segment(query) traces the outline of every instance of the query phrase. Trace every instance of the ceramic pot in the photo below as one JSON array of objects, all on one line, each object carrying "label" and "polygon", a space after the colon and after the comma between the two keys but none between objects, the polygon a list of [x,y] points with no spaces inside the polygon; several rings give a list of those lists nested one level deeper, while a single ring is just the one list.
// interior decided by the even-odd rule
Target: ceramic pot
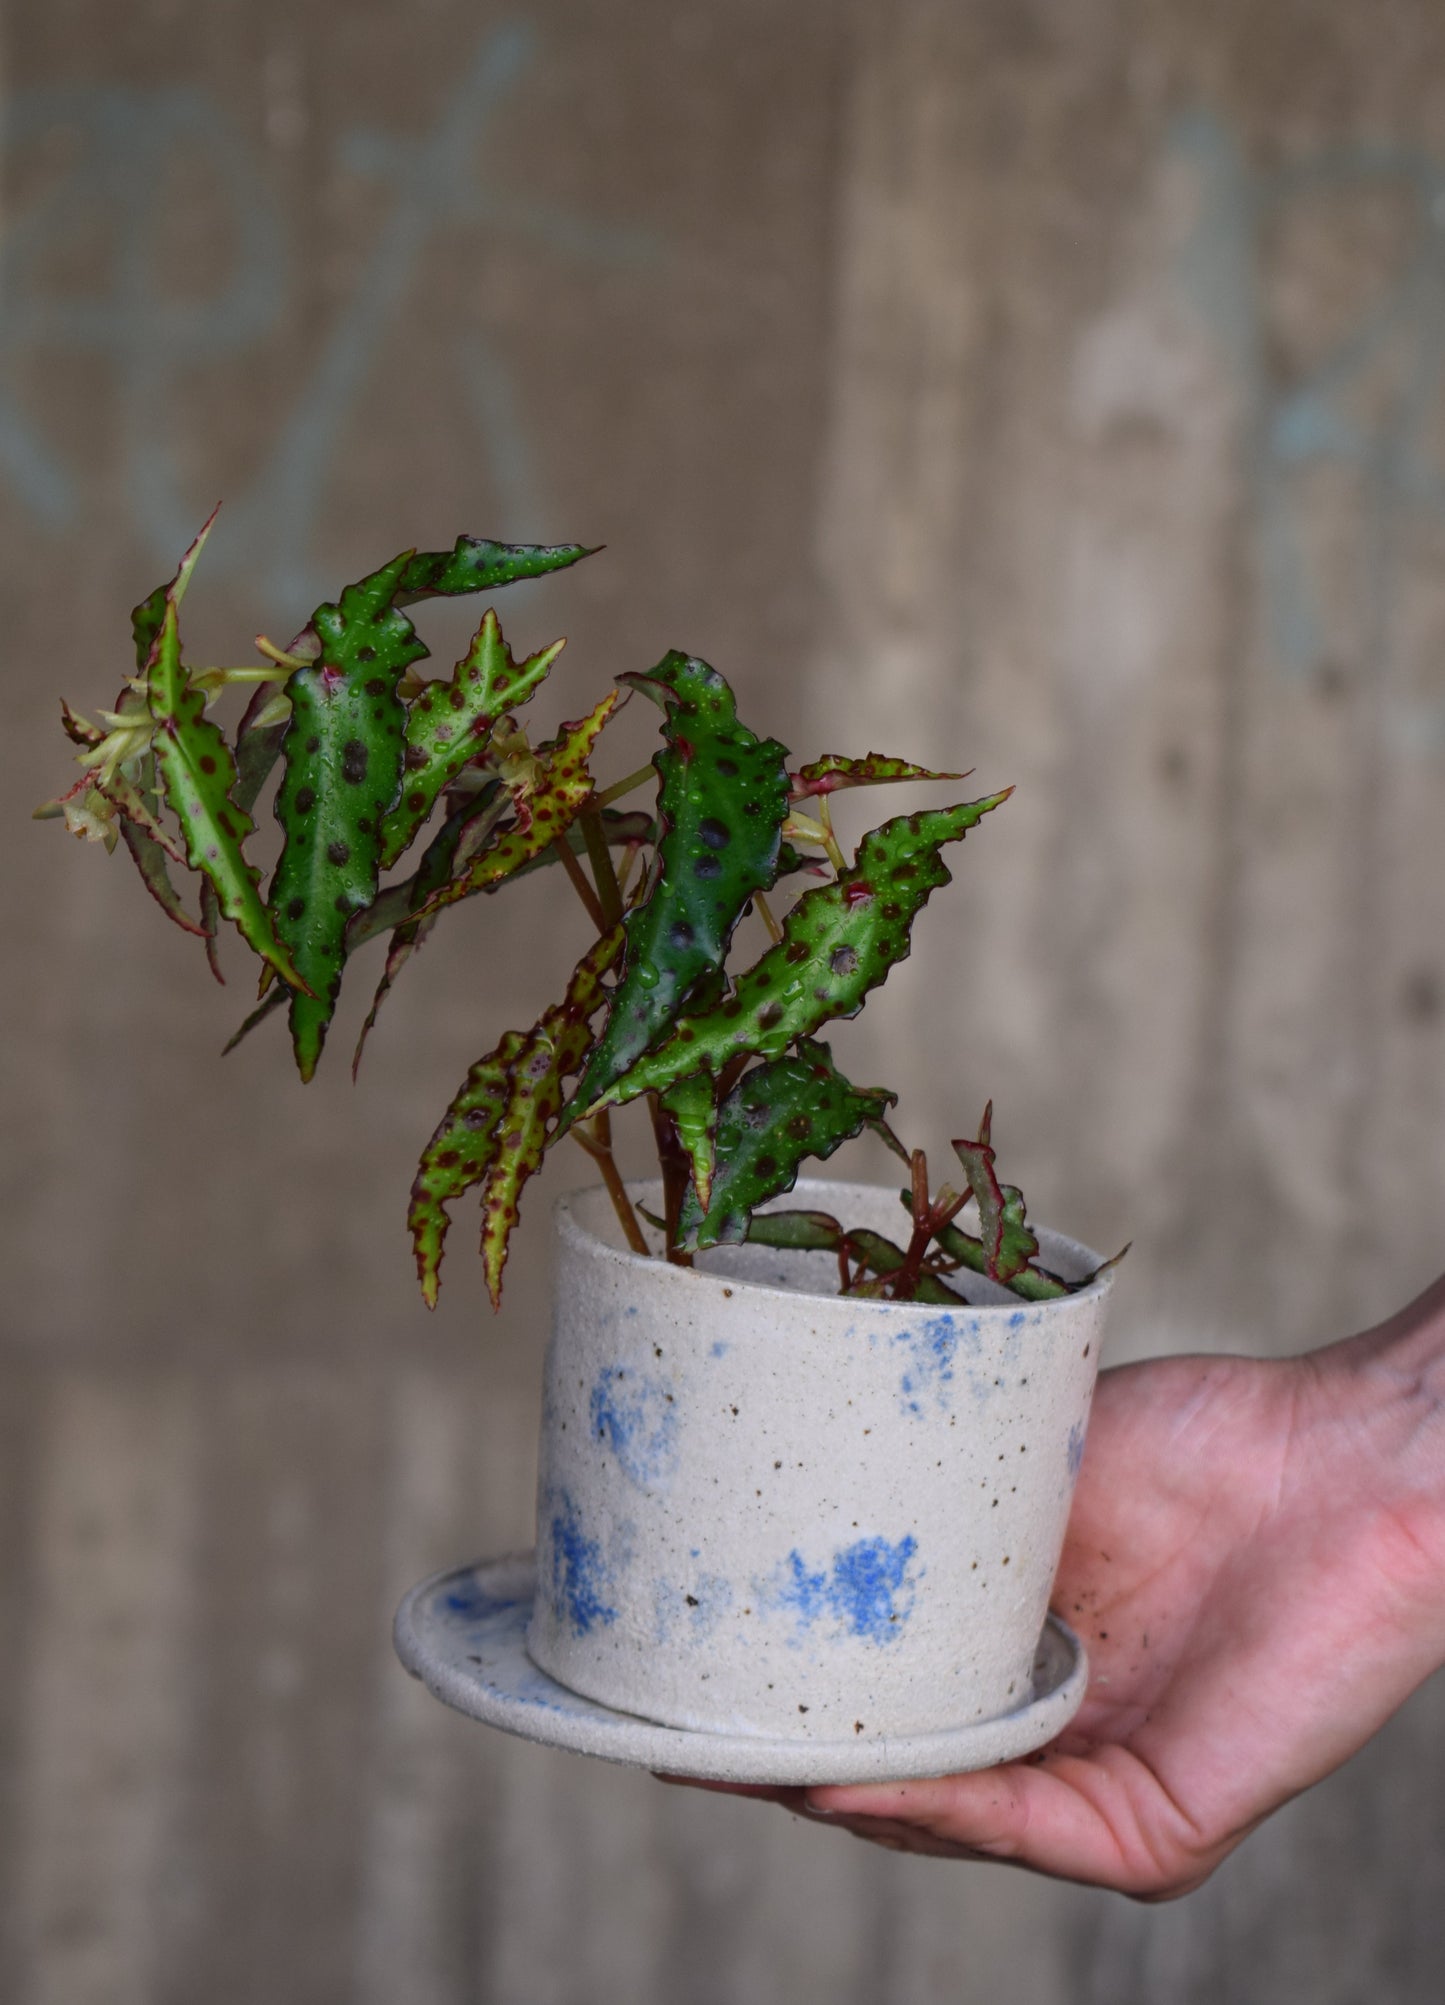
[{"label": "ceramic pot", "polygon": [[[1026,1699],[1081,1457],[1111,1274],[1066,1299],[1030,1305],[980,1277],[955,1276],[970,1305],[953,1308],[838,1298],[834,1258],[747,1246],[712,1250],[690,1271],[627,1250],[604,1190],[563,1198],[556,1213],[555,1314],[546,1365],[539,1479],[536,1600],[526,1642],[533,1663],[575,1692],[641,1718],[705,1732],[829,1740],[935,1731],[1008,1714]],[[906,1223],[895,1189],[806,1180],[784,1201],[899,1236]],[[1090,1250],[1043,1230],[1041,1260],[1071,1279],[1100,1265]]]}]

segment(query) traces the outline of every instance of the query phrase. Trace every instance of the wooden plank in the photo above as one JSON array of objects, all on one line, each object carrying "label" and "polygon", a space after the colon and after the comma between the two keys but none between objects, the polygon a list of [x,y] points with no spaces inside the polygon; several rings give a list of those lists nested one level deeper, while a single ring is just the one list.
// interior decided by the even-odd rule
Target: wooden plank
[{"label": "wooden plank", "polygon": [[436,1371],[398,1371],[390,1391],[386,1424],[383,1592],[373,1612],[372,1675],[374,1689],[356,1926],[356,2004],[458,2005],[472,1995],[464,1932],[456,1927],[456,1895],[475,1898],[475,1889],[457,1885],[470,1860],[464,1829],[478,1807],[467,1786],[475,1780],[468,1727],[402,1671],[390,1646],[390,1619],[404,1590],[427,1573],[463,1558],[466,1531],[459,1506],[476,1488],[468,1464],[481,1447],[469,1397],[474,1388]]},{"label": "wooden plank", "polygon": [[21,1700],[24,1723],[15,1811],[23,1838],[16,1901],[20,1998],[28,2005],[154,2005],[171,1912],[171,1866],[184,1776],[193,1754],[191,1703],[196,1648],[194,1522],[201,1471],[195,1393],[184,1383],[136,1373],[58,1372],[38,1417],[40,1443],[31,1567],[35,1599]]},{"label": "wooden plank", "polygon": [[356,1906],[361,1875],[365,1767],[376,1660],[379,1539],[377,1470],[383,1388],[375,1373],[298,1364],[234,1369],[209,1383],[200,1432],[204,1511],[196,1560],[197,1619],[207,1647],[192,1684],[196,1729],[181,1837],[190,1890],[184,1926],[168,1957],[164,2000],[186,2001],[206,1993],[220,1970],[234,1998],[343,1997],[354,1976]]},{"label": "wooden plank", "polygon": [[22,1772],[22,1753],[28,1738],[28,1721],[22,1699],[30,1629],[37,1597],[34,1570],[33,1503],[39,1459],[45,1451],[38,1407],[42,1375],[11,1360],[0,1374],[0,1689],[8,1701],[0,1711],[0,1997],[20,1995],[25,1926],[20,1909],[20,1885],[30,1844],[23,1819],[27,1808]]}]

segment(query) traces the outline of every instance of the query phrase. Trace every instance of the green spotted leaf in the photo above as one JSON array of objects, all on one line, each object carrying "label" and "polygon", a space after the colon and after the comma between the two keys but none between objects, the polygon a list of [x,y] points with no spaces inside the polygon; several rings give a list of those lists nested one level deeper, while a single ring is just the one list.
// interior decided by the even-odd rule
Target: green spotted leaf
[{"label": "green spotted leaf", "polygon": [[523,1186],[540,1166],[563,1106],[565,1078],[579,1069],[592,1045],[591,1020],[606,999],[601,980],[622,955],[622,928],[616,927],[600,938],[578,964],[562,1002],[542,1016],[511,1068],[509,1098],[498,1124],[499,1148],[483,1185],[481,1247],[487,1288],[495,1310],[500,1304],[501,1281]]},{"label": "green spotted leaf", "polygon": [[995,1281],[1007,1284],[1031,1265],[1039,1252],[1039,1243],[1027,1224],[1023,1194],[1017,1187],[1001,1185],[995,1169],[995,1153],[990,1140],[992,1102],[985,1111],[977,1140],[955,1139],[952,1145],[963,1167],[968,1186],[978,1206],[979,1239],[985,1258],[984,1272]]},{"label": "green spotted leaf", "polygon": [[[108,781],[99,774],[92,775],[92,788],[117,811],[111,827],[117,826],[147,891],[173,924],[203,939],[212,969],[219,974],[212,945],[220,913],[210,880],[201,875],[200,921],[191,918],[171,878],[169,864],[187,867],[187,857],[160,820],[160,803],[155,792],[154,755],[148,752],[138,763],[143,775],[133,780],[118,766]],[[105,734],[77,714],[62,700],[62,724],[71,741],[90,751],[103,743]],[[121,694],[130,714],[150,715],[146,704],[128,689]],[[240,801],[240,788],[233,790],[233,799]]]},{"label": "green spotted leaf", "polygon": [[882,1090],[856,1088],[836,1070],[828,1045],[803,1039],[796,1054],[770,1061],[744,1074],[723,1101],[716,1115],[716,1164],[708,1203],[691,1186],[683,1199],[678,1241],[689,1248],[741,1243],[748,1235],[748,1220],[756,1208],[793,1187],[801,1162],[810,1157],[825,1158],[869,1124],[880,1121],[897,1096]]},{"label": "green spotted leaf", "polygon": [[171,585],[164,590],[164,603],[145,665],[148,710],[153,721],[156,769],[166,802],[179,821],[189,865],[202,871],[213,885],[221,913],[236,925],[256,953],[293,988],[304,989],[307,981],[294,964],[285,942],[278,938],[258,889],[259,874],[244,858],[242,845],[255,826],[248,812],[230,797],[238,774],[222,731],[205,717],[203,692],[191,687],[181,661],[177,609],[209,529],[209,522],[186,554]]},{"label": "green spotted leaf", "polygon": [[623,678],[661,703],[666,711],[665,744],[654,760],[661,782],[658,804],[660,872],[646,900],[627,914],[624,972],[574,1103],[579,1110],[597,1102],[672,1024],[689,992],[708,971],[720,969],[734,930],[754,893],[772,886],[778,873],[781,827],[789,806],[785,746],[760,738],[738,722],[733,694],[723,677],[705,662],[673,650],[646,675]]},{"label": "green spotted leaf", "polygon": [[793,800],[824,795],[846,788],[892,782],[955,781],[967,777],[967,773],[932,771],[903,760],[870,752],[861,759],[829,754],[800,768],[791,778]]},{"label": "green spotted leaf", "polygon": [[[486,838],[484,833],[499,804],[500,782],[493,780],[476,796],[449,815],[424,852],[417,870],[407,884],[406,915],[396,927],[389,942],[384,968],[357,1042],[352,1064],[353,1079],[357,1074],[364,1048],[385,998],[405,963],[424,942],[436,922],[436,914],[428,918],[416,917],[432,893],[449,882],[472,831],[479,831],[478,847]],[[348,948],[357,943],[353,932]]]},{"label": "green spotted leaf", "polygon": [[109,786],[102,785],[101,791],[118,808],[122,837],[148,892],[176,926],[203,939],[210,964],[215,968],[213,940],[220,915],[210,878],[200,876],[200,922],[191,918],[171,878],[169,864],[185,866],[187,860],[159,819],[160,804],[155,791],[154,753],[145,755],[134,783],[118,770]]},{"label": "green spotted leaf", "polygon": [[562,1080],[581,1065],[591,1041],[590,1022],[605,1001],[603,978],[619,957],[623,940],[618,927],[592,946],[575,968],[562,1002],[546,1012],[529,1033],[507,1031],[495,1050],[474,1064],[423,1154],[408,1216],[424,1298],[434,1307],[439,1289],[439,1269],[448,1222],[447,1204],[478,1183],[483,1184],[483,1254],[489,1290],[495,1306],[522,1187],[539,1165],[562,1101]]},{"label": "green spotted leaf", "polygon": [[[982,1241],[951,1223],[937,1228],[935,1236],[938,1246],[949,1258],[977,1273],[988,1275],[988,1253]],[[1072,1292],[1068,1285],[1041,1266],[1028,1266],[1015,1273],[1005,1284],[1022,1299],[1034,1301],[1054,1299]],[[1022,1218],[1022,1198],[1014,1186],[1006,1188],[1017,1200],[1021,1222]],[[911,1190],[900,1194],[906,1206],[911,1209],[913,1200]]]},{"label": "green spotted leaf", "polygon": [[204,942],[207,962],[214,979],[221,985],[225,986],[225,977],[221,966],[216,942],[219,929],[220,914],[214,888],[208,879],[202,878],[200,894],[200,928]]},{"label": "green spotted leaf", "polygon": [[287,836],[271,887],[270,906],[278,935],[289,945],[311,993],[293,998],[290,1025],[302,1079],[313,1076],[339,992],[350,920],[373,902],[379,885],[384,822],[400,802],[406,747],[406,712],[397,688],[402,673],[428,654],[401,606],[424,597],[480,592],[567,566],[588,553],[582,546],[513,546],[463,536],[449,552],[407,552],[342,593],[340,602],[321,606],[288,651],[304,660],[286,684],[293,708],[283,744],[286,767],[274,810]]},{"label": "green spotted leaf", "polygon": [[149,785],[132,782],[118,771],[110,782],[97,781],[100,791],[115,805],[125,824],[147,839],[150,845],[173,863],[186,868],[188,859],[159,817],[159,800]]},{"label": "green spotted leaf", "polygon": [[704,1210],[710,1205],[715,1165],[718,1112],[717,1082],[707,1072],[699,1072],[676,1082],[659,1097],[661,1106],[673,1117],[679,1143],[689,1159],[692,1174],[691,1199]]},{"label": "green spotted leaf", "polygon": [[72,743],[87,749],[93,749],[101,744],[106,734],[102,730],[74,711],[65,699],[60,698],[62,728]]},{"label": "green spotted leaf", "polygon": [[285,1006],[289,993],[281,984],[273,984],[222,1048],[222,1056],[227,1055],[234,1050],[262,1023]]},{"label": "green spotted leaf", "polygon": [[408,706],[405,733],[404,771],[401,798],[383,819],[381,865],[388,869],[410,844],[442,792],[466,763],[485,750],[493,728],[501,716],[527,700],[545,677],[565,643],[561,639],[518,664],[503,637],[494,609],[488,609],[466,655],[457,663],[452,679],[427,682]]},{"label": "green spotted leaf", "polygon": [[594,793],[589,761],[597,737],[617,706],[618,694],[614,689],[581,721],[564,723],[556,737],[535,748],[535,780],[526,799],[525,816],[501,832],[493,842],[447,885],[430,896],[416,917],[427,918],[462,898],[491,890],[538,859],[566,834]]},{"label": "green spotted leaf", "polygon": [[790,1210],[758,1212],[751,1218],[746,1236],[747,1242],[784,1250],[838,1251],[845,1237],[840,1221],[823,1211]]},{"label": "green spotted leaf", "polygon": [[[491,591],[566,568],[602,547],[571,544],[552,546],[511,545],[487,539],[460,536],[451,550],[436,552],[411,551],[395,561],[402,566],[395,603],[403,607],[434,596],[462,596]],[[313,618],[287,646],[286,653],[292,656],[314,661],[322,644]],[[151,600],[136,609],[133,620],[144,622]]]},{"label": "green spotted leaf", "polygon": [[573,544],[550,546],[515,545],[462,535],[449,552],[412,552],[401,580],[401,602],[405,604],[427,596],[458,596],[498,589],[510,583],[532,579],[570,566],[602,547]]},{"label": "green spotted leaf", "polygon": [[[163,625],[170,586],[160,584],[132,610],[131,619],[135,658],[138,669],[145,670]],[[197,540],[198,546],[203,543],[215,518],[214,513],[203,527]]]},{"label": "green spotted leaf", "polygon": [[169,849],[156,839],[143,824],[124,817],[121,823],[121,835],[147,890],[168,917],[184,931],[208,941],[206,926],[190,916],[169,874],[168,863]]},{"label": "green spotted leaf", "polygon": [[498,1125],[509,1098],[511,1068],[528,1041],[524,1032],[506,1031],[495,1049],[473,1064],[424,1151],[412,1189],[408,1218],[423,1296],[429,1307],[435,1307],[438,1296],[440,1264],[449,1225],[447,1203],[484,1178],[496,1154]]},{"label": "green spotted leaf", "polygon": [[[844,1229],[836,1218],[823,1212],[788,1210],[755,1214],[748,1225],[747,1242],[781,1249],[825,1251],[843,1256],[856,1265],[859,1261],[884,1282],[906,1264],[906,1252],[881,1234],[865,1228]],[[912,1299],[939,1306],[965,1304],[965,1299],[934,1274],[920,1273]],[[880,1285],[864,1283],[849,1290],[855,1294],[883,1294]]]},{"label": "green spotted leaf", "polygon": [[865,835],[849,870],[838,880],[806,891],[785,917],[782,939],[737,978],[733,993],[712,1010],[682,1018],[674,1031],[591,1104],[595,1106],[631,1100],[645,1091],[664,1091],[673,1081],[703,1067],[716,1073],[732,1056],[746,1052],[772,1059],[828,1021],[856,1015],[868,994],[908,952],[911,924],[933,890],[951,880],[940,853],[945,845],[962,838],[1009,795],[1008,790],[981,800],[894,819]]},{"label": "green spotted leaf", "polygon": [[238,735],[236,757],[238,773],[235,798],[248,811],[253,808],[266,781],[281,756],[288,727],[286,722],[257,727],[249,725],[244,718]]},{"label": "green spotted leaf", "polygon": [[[412,900],[416,875],[384,888],[370,908],[355,917],[348,928],[348,952],[352,952],[371,939],[409,923],[415,914]],[[651,841],[652,819],[644,813],[603,810],[602,816],[609,844],[624,845]],[[558,845],[554,843],[506,875],[495,888],[514,885],[537,872],[560,864]],[[581,827],[574,821],[563,838],[573,855],[584,857],[588,852]]]},{"label": "green spotted leaf", "polygon": [[[232,797],[247,813],[253,809],[264,784],[280,758],[287,727],[285,721],[269,725],[257,721],[275,692],[265,684],[258,686],[237,728],[235,757],[238,774]],[[215,980],[225,986],[225,978],[216,948],[217,918],[214,889],[203,880],[200,901],[200,914],[208,965]],[[245,1025],[224,1049],[229,1052],[246,1032]],[[275,1008],[286,999],[284,991],[276,992]]]},{"label": "green spotted leaf", "polygon": [[410,620],[393,604],[412,553],[404,553],[377,572],[344,590],[338,604],[319,607],[311,623],[320,645],[317,659],[292,673],[287,687],[293,706],[283,745],[286,767],[274,808],[286,837],[269,893],[276,928],[311,992],[291,1001],[291,1028],[298,1070],[304,1081],[312,1078],[340,989],[349,919],[372,903],[378,887],[382,819],[395,802],[401,783],[405,710],[395,690],[400,674],[426,654]]}]

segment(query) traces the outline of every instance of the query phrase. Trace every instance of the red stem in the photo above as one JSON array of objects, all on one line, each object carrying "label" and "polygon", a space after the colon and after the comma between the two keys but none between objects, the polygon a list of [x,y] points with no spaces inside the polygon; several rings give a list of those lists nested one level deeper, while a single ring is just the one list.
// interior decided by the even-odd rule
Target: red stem
[{"label": "red stem", "polygon": [[891,1295],[894,1300],[914,1300],[921,1273],[923,1259],[935,1230],[935,1218],[929,1202],[926,1154],[920,1149],[914,1151],[911,1160],[913,1230],[903,1264],[894,1274]]},{"label": "red stem", "polygon": [[684,1197],[691,1172],[689,1160],[677,1140],[675,1123],[660,1103],[656,1094],[648,1094],[648,1101],[663,1184],[665,1237],[665,1256],[670,1263],[690,1267],[694,1264],[692,1255],[676,1247],[676,1238]]},{"label": "red stem", "polygon": [[650,1257],[650,1250],[627,1194],[624,1183],[612,1152],[609,1110],[605,1109],[593,1119],[591,1134],[586,1133],[580,1124],[570,1131],[575,1139],[598,1165],[604,1183],[631,1250],[644,1257]]}]

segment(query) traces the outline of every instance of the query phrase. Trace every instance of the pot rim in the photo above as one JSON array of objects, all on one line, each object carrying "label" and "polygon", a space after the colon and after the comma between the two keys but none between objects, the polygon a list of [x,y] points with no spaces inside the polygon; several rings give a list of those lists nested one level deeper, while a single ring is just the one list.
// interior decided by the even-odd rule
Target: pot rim
[{"label": "pot rim", "polygon": [[[785,1288],[734,1274],[679,1267],[654,1256],[643,1256],[610,1241],[585,1225],[577,1214],[580,1200],[597,1200],[607,1207],[605,1217],[613,1219],[604,1184],[573,1187],[554,1202],[554,1228],[558,1237],[634,1276],[639,1283],[654,1288],[678,1287],[716,1302],[742,1294],[809,1305],[848,1303],[850,1307],[877,1315],[883,1320],[916,1318],[921,1307],[954,1314],[942,1305],[848,1297],[800,1288]],[[1111,1266],[1086,1285],[1063,1296],[1030,1302],[1008,1290],[1004,1300],[960,1303],[974,1317],[1002,1318],[1019,1312],[1055,1312],[1075,1304],[1105,1300],[1114,1285],[1117,1270]],[[1103,1257],[1090,1248],[1048,1227],[1034,1226],[1045,1263],[1088,1272],[1103,1265]],[[800,1178],[795,1189],[760,1209],[787,1209],[819,1202],[817,1194],[828,1190],[879,1193],[891,1191],[894,1186],[828,1178]],[[632,1198],[661,1199],[661,1179],[627,1179],[626,1188]],[[969,1277],[1003,1293],[1004,1285],[970,1273]]]}]

